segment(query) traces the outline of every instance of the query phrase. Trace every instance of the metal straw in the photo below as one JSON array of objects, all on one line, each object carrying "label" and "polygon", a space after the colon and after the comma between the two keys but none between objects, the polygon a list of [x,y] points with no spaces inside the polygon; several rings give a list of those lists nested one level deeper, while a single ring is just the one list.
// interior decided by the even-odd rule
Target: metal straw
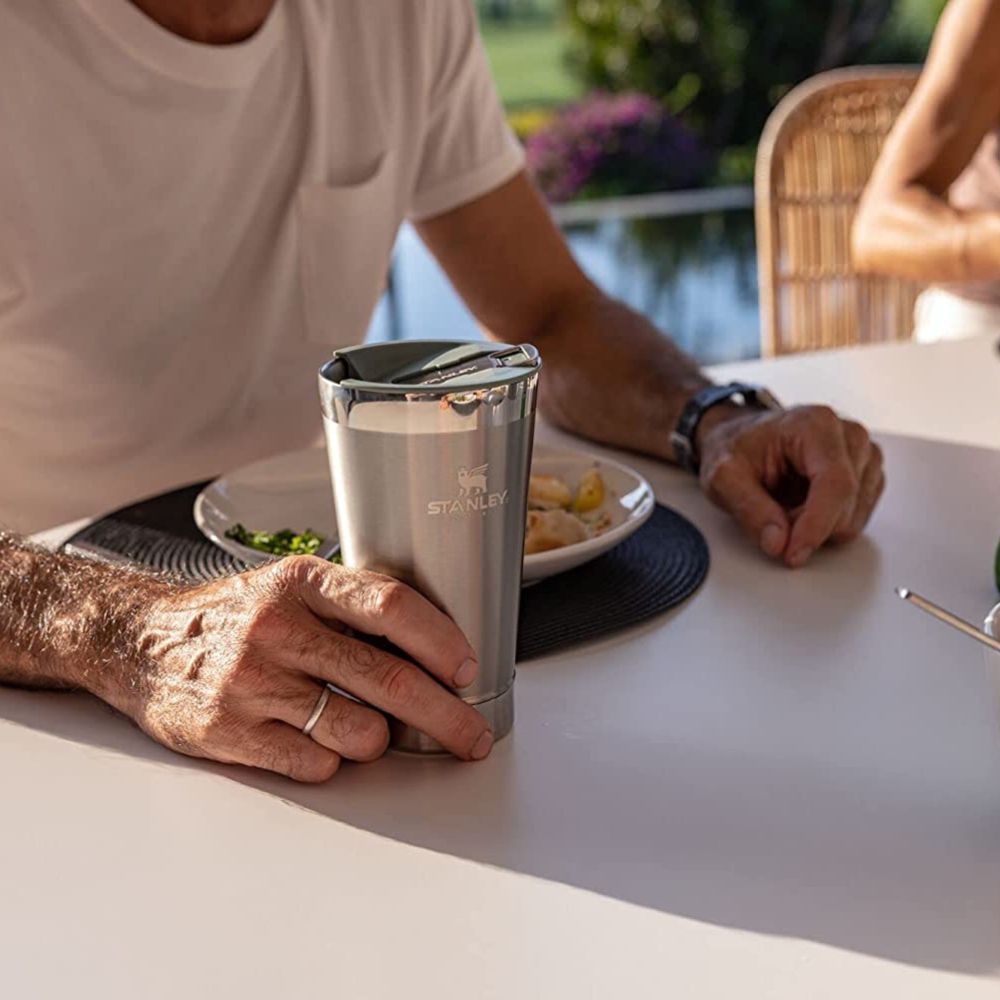
[{"label": "metal straw", "polygon": [[1000,640],[994,638],[968,622],[919,595],[906,588],[896,587],[896,593],[900,598],[911,603],[923,611],[943,622],[973,638],[997,652],[1000,652]]}]

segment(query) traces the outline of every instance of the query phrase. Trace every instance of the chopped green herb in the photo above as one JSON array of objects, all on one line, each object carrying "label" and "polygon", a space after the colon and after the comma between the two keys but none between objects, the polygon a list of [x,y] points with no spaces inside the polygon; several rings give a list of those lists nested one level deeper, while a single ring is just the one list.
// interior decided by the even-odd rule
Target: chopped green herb
[{"label": "chopped green herb", "polygon": [[[304,554],[309,555],[315,554],[319,547],[324,542],[324,538],[309,529],[297,534],[290,529],[285,529],[274,533],[262,531],[250,531],[238,522],[226,531],[226,537],[234,540],[243,545],[260,551],[279,556]],[[339,556],[335,558],[339,561]]]}]

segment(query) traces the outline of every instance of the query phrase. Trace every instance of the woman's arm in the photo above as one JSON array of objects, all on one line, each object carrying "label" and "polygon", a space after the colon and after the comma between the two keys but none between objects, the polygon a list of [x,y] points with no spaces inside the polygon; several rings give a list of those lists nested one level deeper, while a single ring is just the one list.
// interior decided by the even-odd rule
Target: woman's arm
[{"label": "woman's arm", "polygon": [[947,191],[971,160],[987,132],[1000,123],[1000,0],[952,0],[941,16],[923,73],[911,98],[889,136],[861,202],[852,233],[853,260],[859,269],[896,275],[921,281],[954,282],[1000,279],[1000,211],[959,211],[948,204]]}]

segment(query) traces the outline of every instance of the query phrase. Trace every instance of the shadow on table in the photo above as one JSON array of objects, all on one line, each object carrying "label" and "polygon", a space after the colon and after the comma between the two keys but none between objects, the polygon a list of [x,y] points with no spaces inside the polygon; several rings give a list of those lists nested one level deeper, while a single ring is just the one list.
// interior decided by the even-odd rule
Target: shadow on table
[{"label": "shadow on table", "polygon": [[[929,796],[882,775],[799,760],[777,741],[772,749],[699,745],[680,719],[664,725],[661,742],[622,747],[623,734],[602,731],[599,705],[582,712],[579,726],[546,733],[549,721],[522,695],[518,728],[482,765],[391,756],[366,767],[348,766],[327,786],[303,786],[266,774],[188,760],[162,749],[103,706],[83,697],[2,691],[0,717],[94,748],[140,757],[167,768],[209,770],[352,826],[447,854],[579,887],[652,909],[719,925],[800,938],[920,966],[979,973],[996,969],[1000,951],[1000,822],[995,803]],[[811,632],[810,643],[833,641],[872,597],[864,582],[878,554],[864,543],[853,554],[861,573],[843,575],[831,596],[830,634]],[[525,667],[523,676],[539,670],[538,683],[570,686],[579,671],[605,670],[623,641],[608,640],[572,657],[558,657]],[[739,574],[715,586],[741,587]],[[626,641],[652,640],[641,629]]]}]

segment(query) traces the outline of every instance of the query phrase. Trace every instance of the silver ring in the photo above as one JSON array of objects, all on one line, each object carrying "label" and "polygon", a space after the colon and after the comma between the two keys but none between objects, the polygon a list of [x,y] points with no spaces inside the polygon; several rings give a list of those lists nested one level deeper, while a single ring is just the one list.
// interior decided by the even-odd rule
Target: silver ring
[{"label": "silver ring", "polygon": [[311,736],[312,732],[319,720],[331,696],[332,690],[328,685],[324,685],[323,689],[307,721],[301,730],[304,735]]}]

